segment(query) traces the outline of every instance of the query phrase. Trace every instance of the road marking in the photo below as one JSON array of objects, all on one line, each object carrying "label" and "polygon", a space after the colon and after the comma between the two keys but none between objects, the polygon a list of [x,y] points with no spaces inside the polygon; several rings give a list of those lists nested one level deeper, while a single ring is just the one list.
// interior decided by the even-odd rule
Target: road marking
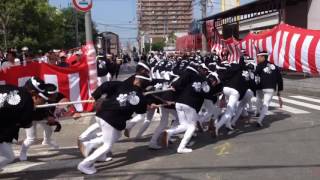
[{"label": "road marking", "polygon": [[[282,101],[288,103],[301,106],[311,109],[318,110],[320,110],[320,106],[318,105],[316,105],[312,104],[299,101],[293,100],[287,98],[283,98],[282,96]],[[272,98],[275,99],[273,100],[277,100],[279,98],[276,96]]]},{"label": "road marking", "polygon": [[302,110],[288,106],[284,105],[283,104],[282,108],[280,108],[279,107],[279,104],[274,102],[272,102],[271,101],[270,106],[275,107],[279,108],[280,109],[281,110],[289,112],[293,114],[306,114],[310,113],[310,112]]},{"label": "road marking", "polygon": [[220,145],[213,148],[215,149],[217,153],[216,155],[219,156],[224,156],[228,154],[230,154],[229,151],[231,147],[231,144],[228,142],[225,143]]},{"label": "road marking", "polygon": [[[271,107],[274,107],[280,110],[286,111],[293,114],[309,114],[310,112],[303,110],[295,108],[289,106],[283,105],[282,108],[279,108],[280,105],[278,103],[272,102],[270,104]],[[251,99],[254,101],[251,101],[255,103],[257,99],[258,98],[254,97]]]},{"label": "road marking", "polygon": [[318,103],[320,103],[320,99],[313,98],[302,96],[289,96],[296,99],[306,100],[307,101]]}]

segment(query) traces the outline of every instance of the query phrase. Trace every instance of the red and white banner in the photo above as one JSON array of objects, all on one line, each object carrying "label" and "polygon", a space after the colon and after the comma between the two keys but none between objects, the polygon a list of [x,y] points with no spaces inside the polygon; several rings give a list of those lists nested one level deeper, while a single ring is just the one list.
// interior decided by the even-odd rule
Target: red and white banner
[{"label": "red and white banner", "polygon": [[303,72],[313,74],[320,74],[320,31],[316,30],[312,30],[304,29],[292,26],[285,24],[280,24],[272,29],[259,34],[250,34],[243,39],[240,44],[242,49],[246,49],[247,53],[252,57],[255,57],[255,52],[260,51],[266,51],[270,53],[270,61],[275,64],[284,69],[288,69],[299,72]]},{"label": "red and white banner", "polygon": [[[19,86],[23,86],[28,79],[33,76],[37,76],[44,80],[47,83],[52,83],[57,85],[59,92],[63,94],[72,101],[78,101],[85,100],[89,99],[90,94],[89,87],[95,88],[94,83],[96,80],[96,73],[94,75],[94,70],[91,70],[91,75],[90,72],[90,66],[88,58],[88,52],[90,52],[90,48],[86,47],[89,51],[84,48],[83,51],[83,55],[78,63],[68,68],[64,68],[44,63],[32,62],[24,66],[16,66],[9,69],[6,72],[0,71],[0,84],[9,84]],[[92,104],[75,104],[77,111],[92,111]],[[94,55],[95,57],[95,53],[91,52],[92,59]],[[96,65],[95,70],[96,71]]]},{"label": "red and white banner", "polygon": [[212,52],[215,50],[219,56],[224,49],[228,50],[229,54],[228,59],[229,62],[238,62],[240,58],[241,54],[241,52],[239,48],[239,42],[234,38],[230,38],[226,40],[223,39],[223,38],[216,29],[212,29],[212,32],[210,32],[209,37],[211,37],[209,43],[210,43],[211,51]]}]

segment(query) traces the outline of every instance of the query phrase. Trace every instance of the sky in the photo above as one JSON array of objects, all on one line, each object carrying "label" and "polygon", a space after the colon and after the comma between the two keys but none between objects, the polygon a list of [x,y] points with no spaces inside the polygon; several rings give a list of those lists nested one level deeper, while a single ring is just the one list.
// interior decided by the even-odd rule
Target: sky
[{"label": "sky", "polygon": [[[114,32],[118,34],[122,43],[130,42],[134,42],[136,38],[137,34],[137,25],[136,4],[136,0],[93,0],[92,19],[97,25],[99,32],[110,31]],[[220,12],[220,4],[221,4],[220,0],[209,0],[214,3],[208,4],[208,16]],[[59,8],[63,8],[66,7],[71,6],[71,0],[49,0],[49,3]],[[201,18],[200,5],[199,0],[195,0],[194,11],[194,19],[198,19]],[[254,0],[240,0],[241,4],[245,4]]]}]

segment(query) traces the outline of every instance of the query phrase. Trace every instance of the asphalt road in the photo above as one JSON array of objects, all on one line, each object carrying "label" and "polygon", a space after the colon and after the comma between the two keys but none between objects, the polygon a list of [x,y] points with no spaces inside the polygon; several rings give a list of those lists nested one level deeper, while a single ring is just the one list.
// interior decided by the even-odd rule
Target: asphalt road
[{"label": "asphalt road", "polygon": [[[54,134],[54,138],[61,148],[57,150],[50,150],[47,146],[36,145],[31,147],[28,161],[24,162],[16,161],[5,168],[0,174],[0,179],[117,179],[132,180],[183,179],[190,180],[197,179],[202,180],[206,179],[217,180],[295,180],[320,179],[320,97],[313,97],[300,94],[293,94],[285,93],[283,110],[278,108],[276,97],[273,101],[273,106],[265,120],[265,128],[257,128],[254,122],[255,118],[243,118],[235,131],[231,132],[223,131],[222,135],[214,140],[209,134],[203,133],[192,139],[190,144],[194,151],[189,154],[177,154],[176,151],[179,141],[173,144],[169,148],[156,151],[148,149],[148,143],[152,132],[159,122],[156,117],[142,139],[138,140],[122,137],[120,141],[113,146],[113,162],[96,163],[97,174],[89,176],[80,173],[76,168],[77,164],[82,160],[80,153],[76,146],[76,140],[79,135],[91,122],[90,118],[85,118],[77,121],[69,120],[63,122],[62,132]],[[19,146],[14,144],[15,154],[19,153]],[[133,131],[133,137],[140,126],[138,124]],[[20,141],[25,137],[22,129]],[[40,129],[38,133],[40,138],[42,133]],[[125,78],[126,74],[120,77]]]}]

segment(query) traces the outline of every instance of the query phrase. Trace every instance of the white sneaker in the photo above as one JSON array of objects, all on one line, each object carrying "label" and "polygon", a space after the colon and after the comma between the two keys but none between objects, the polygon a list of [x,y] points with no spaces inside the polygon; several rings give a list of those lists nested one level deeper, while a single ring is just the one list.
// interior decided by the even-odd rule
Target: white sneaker
[{"label": "white sneaker", "polygon": [[83,162],[82,162],[78,164],[77,169],[83,173],[89,175],[94,174],[98,171],[94,168],[93,164],[92,166],[88,166],[88,164]]},{"label": "white sneaker", "polygon": [[52,141],[48,141],[44,140],[43,142],[42,140],[42,145],[47,145],[52,149],[56,149],[54,150],[59,149],[59,147],[56,143]]},{"label": "white sneaker", "polygon": [[156,150],[162,149],[162,146],[160,146],[154,143],[149,143],[149,149]]},{"label": "white sneaker", "polygon": [[178,148],[177,152],[183,154],[187,153],[191,153],[192,151],[192,149],[188,148],[182,148],[180,149]]}]

